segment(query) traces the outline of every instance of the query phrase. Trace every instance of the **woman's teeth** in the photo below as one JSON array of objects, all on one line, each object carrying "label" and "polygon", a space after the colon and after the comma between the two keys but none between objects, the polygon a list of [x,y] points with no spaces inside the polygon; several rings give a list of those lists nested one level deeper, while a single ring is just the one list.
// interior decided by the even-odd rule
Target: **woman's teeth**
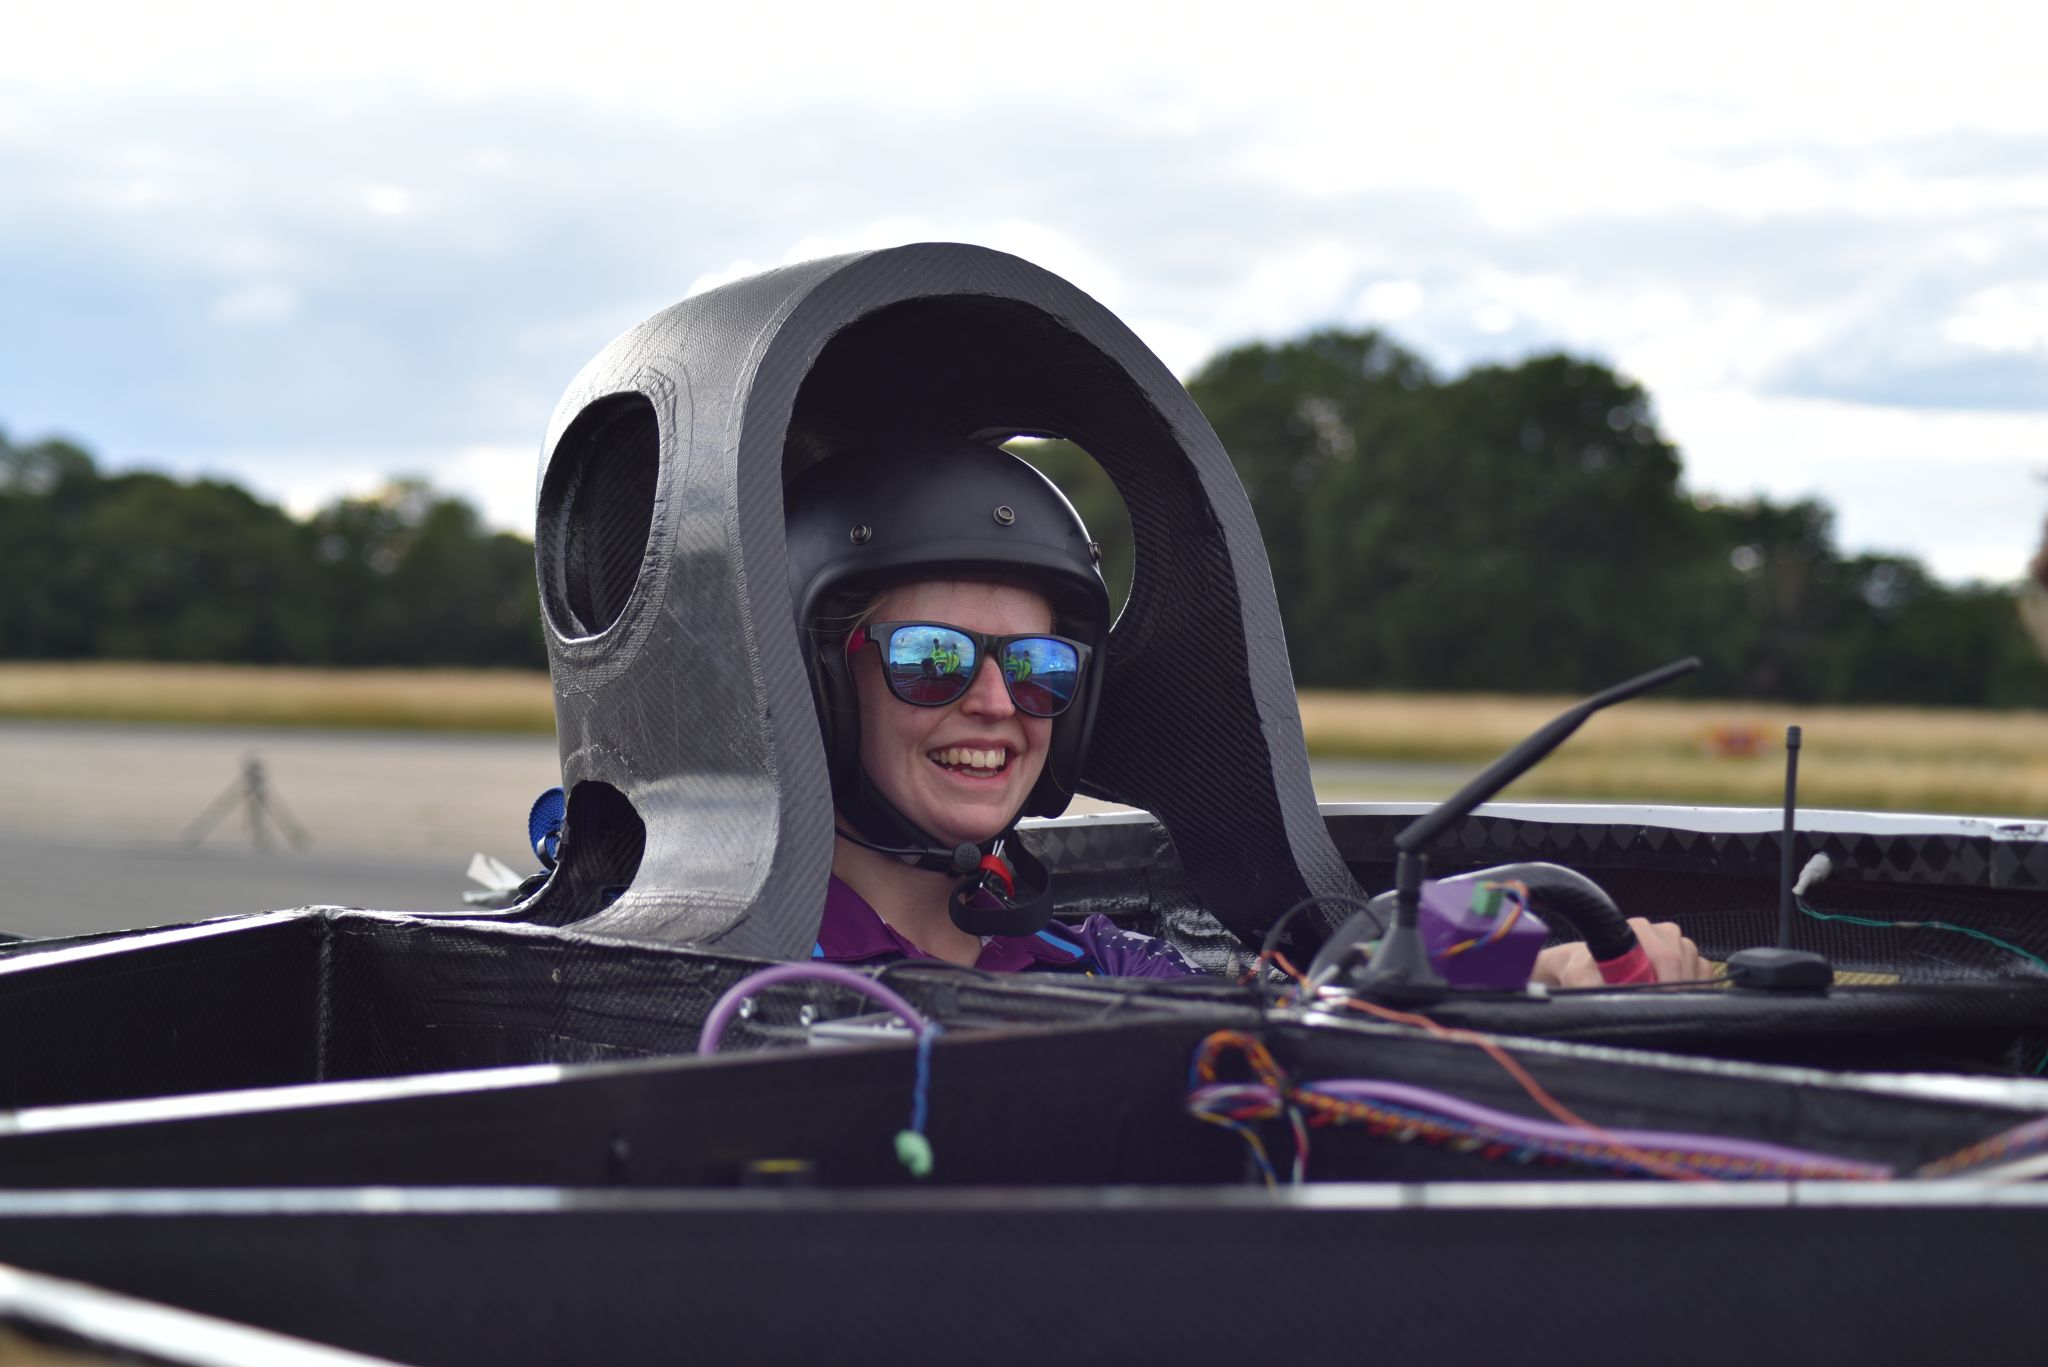
[{"label": "woman's teeth", "polygon": [[974,776],[990,776],[1000,772],[1008,763],[1008,752],[1006,748],[985,749],[965,747],[950,747],[928,752],[928,759],[944,767],[964,770]]}]

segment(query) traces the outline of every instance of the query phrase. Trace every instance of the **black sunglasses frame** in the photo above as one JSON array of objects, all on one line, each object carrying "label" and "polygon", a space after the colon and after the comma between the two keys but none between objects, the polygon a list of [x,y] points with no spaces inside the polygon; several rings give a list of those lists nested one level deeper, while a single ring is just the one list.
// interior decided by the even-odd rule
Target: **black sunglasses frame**
[{"label": "black sunglasses frame", "polygon": [[[1048,640],[1063,644],[1076,651],[1075,690],[1055,712],[1036,712],[1017,697],[1015,681],[1002,671],[1005,690],[1018,710],[1033,717],[1054,718],[1064,714],[1080,696],[1082,683],[1093,651],[1088,644],[1050,632],[1030,632],[1002,635],[986,634],[942,621],[914,620],[865,623],[848,636],[848,653],[874,644],[881,659],[883,679],[892,696],[910,706],[941,707],[957,703],[971,688],[985,660],[1000,661],[1004,648],[1017,641]],[[956,697],[935,701],[923,701],[905,696],[898,688],[887,661],[885,643],[902,628],[927,628],[954,632],[972,642],[978,652],[973,670],[963,672],[964,683]]]}]

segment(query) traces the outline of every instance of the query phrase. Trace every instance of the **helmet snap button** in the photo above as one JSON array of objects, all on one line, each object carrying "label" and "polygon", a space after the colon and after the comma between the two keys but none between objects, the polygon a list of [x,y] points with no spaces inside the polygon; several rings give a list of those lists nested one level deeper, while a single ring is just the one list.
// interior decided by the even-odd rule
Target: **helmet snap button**
[{"label": "helmet snap button", "polygon": [[999,505],[993,511],[993,519],[998,525],[1005,526],[1013,525],[1015,519],[1015,514],[1012,508],[1007,505]]},{"label": "helmet snap button", "polygon": [[872,537],[872,531],[870,527],[864,524],[857,524],[849,531],[849,539],[853,545],[865,545]]}]

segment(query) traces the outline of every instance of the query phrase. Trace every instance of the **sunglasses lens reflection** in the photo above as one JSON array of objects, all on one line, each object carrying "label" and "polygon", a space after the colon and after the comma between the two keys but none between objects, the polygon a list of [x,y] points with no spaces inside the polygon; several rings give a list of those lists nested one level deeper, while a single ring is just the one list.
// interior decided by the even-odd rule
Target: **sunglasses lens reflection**
[{"label": "sunglasses lens reflection", "polygon": [[1068,643],[1051,637],[1029,637],[1010,642],[1005,648],[1003,666],[1011,697],[1018,708],[1028,714],[1044,717],[1056,716],[1072,702],[1078,685],[1079,664],[1077,651]]},{"label": "sunglasses lens reflection", "polygon": [[969,636],[949,628],[926,625],[901,626],[892,633],[884,655],[890,688],[902,700],[923,706],[942,705],[963,696],[971,682],[977,660],[976,644]]}]

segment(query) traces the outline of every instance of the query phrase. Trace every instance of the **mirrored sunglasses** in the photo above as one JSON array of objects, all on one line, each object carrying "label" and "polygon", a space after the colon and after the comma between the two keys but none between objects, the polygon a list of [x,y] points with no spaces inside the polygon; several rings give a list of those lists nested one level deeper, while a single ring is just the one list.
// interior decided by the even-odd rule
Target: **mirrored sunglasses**
[{"label": "mirrored sunglasses", "polygon": [[1057,717],[1074,701],[1090,649],[1080,642],[1049,634],[987,635],[947,624],[927,622],[874,622],[854,632],[846,644],[849,654],[872,643],[880,649],[885,681],[895,697],[915,706],[936,707],[956,702],[969,691],[983,657],[996,660],[1011,700],[1020,712],[1039,717]]}]

